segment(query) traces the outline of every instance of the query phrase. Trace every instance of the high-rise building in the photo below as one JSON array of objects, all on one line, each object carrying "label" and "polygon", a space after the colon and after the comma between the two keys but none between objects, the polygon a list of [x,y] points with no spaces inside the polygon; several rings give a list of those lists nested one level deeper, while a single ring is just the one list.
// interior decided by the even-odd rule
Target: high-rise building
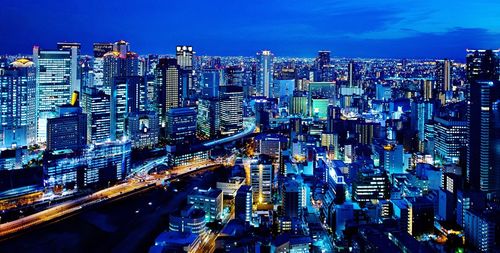
[{"label": "high-rise building", "polygon": [[193,57],[194,53],[193,48],[192,46],[180,45],[179,44],[176,48],[176,58],[177,62],[182,69],[188,70],[192,70],[193,66]]},{"label": "high-rise building", "polygon": [[257,53],[257,65],[256,88],[256,95],[260,96],[271,97],[271,84],[273,83],[274,67],[274,56],[271,51],[264,50]]},{"label": "high-rise building", "polygon": [[469,101],[467,111],[468,144],[467,149],[467,180],[473,189],[479,190],[485,193],[500,193],[500,98],[499,61],[498,50],[467,50],[467,73],[469,84]]},{"label": "high-rise building", "polygon": [[75,104],[67,104],[59,107],[59,117],[47,119],[47,149],[51,151],[62,150],[64,149],[81,150],[87,145],[87,126],[86,128],[87,121],[86,114],[82,114],[82,110],[76,102]]},{"label": "high-rise building", "polygon": [[434,116],[434,128],[435,152],[436,156],[440,158],[444,162],[450,162],[457,163],[460,157],[460,150],[466,147],[468,142],[467,137],[467,122],[463,120],[456,118],[448,117],[444,117]]},{"label": "high-rise building", "polygon": [[110,124],[111,116],[111,104],[110,95],[106,94],[103,90],[99,90],[96,88],[86,88],[82,97],[82,107],[83,111],[87,116],[87,140],[88,144],[102,143],[110,139],[111,129],[111,122]]},{"label": "high-rise building", "polygon": [[36,74],[36,70],[32,61],[25,59],[18,59],[10,64],[6,69],[0,69],[0,147],[4,148],[8,148],[14,145],[18,146],[31,145],[36,144],[36,101]]},{"label": "high-rise building", "polygon": [[113,43],[94,43],[93,46],[93,57],[94,55],[92,67],[93,77],[93,87],[94,87],[100,90],[104,89],[104,60],[103,58],[106,53],[113,51]]},{"label": "high-rise building", "polygon": [[356,65],[354,61],[350,61],[348,64],[348,77],[347,75],[348,83],[348,87],[352,87],[357,86],[356,73]]},{"label": "high-rise building", "polygon": [[215,137],[219,134],[220,124],[220,104],[218,98],[202,98],[198,101],[197,130],[198,135],[205,139],[210,139]]},{"label": "high-rise building", "polygon": [[243,90],[241,86],[220,86],[220,105],[219,109],[220,121],[220,135],[231,135],[236,133],[243,128]]},{"label": "high-rise building", "polygon": [[129,138],[132,142],[132,146],[135,148],[153,147],[154,145],[158,144],[159,136],[159,120],[157,115],[155,111],[141,111],[139,112],[133,112],[129,114],[128,119],[127,130],[127,134]]},{"label": "high-rise building", "polygon": [[475,210],[469,210],[465,212],[465,226],[464,233],[468,243],[480,252],[493,252],[497,249],[498,245],[498,236],[500,224],[500,219],[498,214],[493,211],[483,213]]},{"label": "high-rise building", "polygon": [[247,222],[250,222],[252,217],[252,186],[244,185],[242,185],[238,190],[235,197],[235,217],[239,218]]},{"label": "high-rise building", "polygon": [[375,200],[380,200],[389,199],[389,187],[390,183],[386,172],[376,169],[365,169],[357,173],[357,177],[355,178],[352,186],[353,196],[354,199],[359,202],[365,202]]},{"label": "high-rise building", "polygon": [[157,96],[155,100],[158,111],[160,118],[161,126],[164,127],[166,126],[167,118],[168,111],[172,108],[176,108],[182,106],[182,98],[181,69],[177,63],[176,59],[163,58],[159,60],[159,63],[156,67],[156,92]]},{"label": "high-rise building", "polygon": [[128,43],[124,41],[117,41],[113,46],[113,51],[108,52],[103,55],[103,81],[102,88],[106,94],[111,94],[111,88],[113,85],[115,78],[120,77],[141,76],[142,74],[140,67],[140,60],[139,55],[131,51]]},{"label": "high-rise building", "polygon": [[438,91],[442,92],[446,92],[452,90],[451,84],[451,80],[452,74],[451,76],[452,66],[452,61],[448,60],[449,59],[445,59],[436,62],[436,84]]},{"label": "high-rise building", "polygon": [[317,73],[312,81],[321,82],[329,82],[333,81],[333,76],[332,69],[330,65],[330,51],[318,51],[318,55],[315,62]]},{"label": "high-rise building", "polygon": [[69,102],[73,91],[79,84],[75,83],[77,79],[77,64],[78,56],[76,47],[69,50],[42,50],[36,46],[33,49],[33,57],[36,68],[37,84],[36,116],[37,120],[37,142],[46,142],[47,126],[47,119],[52,118],[57,116],[57,107]]},{"label": "high-rise building", "polygon": [[471,86],[474,80],[499,80],[500,74],[499,60],[499,56],[500,50],[467,50],[466,60],[467,72],[467,80]]},{"label": "high-rise building", "polygon": [[253,160],[250,165],[251,184],[253,193],[253,203],[258,204],[262,204],[271,203],[272,197],[272,190],[273,168],[272,159],[268,156],[264,155],[260,155],[258,158]]},{"label": "high-rise building", "polygon": [[126,123],[129,113],[144,111],[145,109],[147,97],[146,88],[146,84],[142,76],[128,76],[126,77],[115,77],[113,83],[111,93],[111,104],[110,108],[111,116],[110,137],[112,141],[126,136]]},{"label": "high-rise building", "polygon": [[175,145],[187,145],[191,143],[195,140],[196,136],[197,122],[197,113],[195,108],[185,107],[181,107],[179,108],[174,108],[170,109],[167,115],[167,139],[170,144]]},{"label": "high-rise building", "polygon": [[295,180],[291,179],[287,179],[283,186],[282,194],[283,212],[284,216],[292,218],[300,218],[303,212],[302,199],[303,192],[303,188],[301,184]]}]

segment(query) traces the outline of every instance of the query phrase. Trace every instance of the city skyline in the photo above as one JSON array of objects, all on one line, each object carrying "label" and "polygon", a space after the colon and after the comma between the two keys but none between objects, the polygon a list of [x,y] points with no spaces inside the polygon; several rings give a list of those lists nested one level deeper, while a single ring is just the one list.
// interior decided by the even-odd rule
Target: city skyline
[{"label": "city skyline", "polygon": [[23,19],[14,26],[1,26],[0,32],[16,39],[0,40],[0,54],[29,53],[33,44],[47,49],[57,41],[74,41],[82,43],[82,52],[90,55],[92,42],[113,41],[119,37],[132,42],[138,52],[157,54],[172,53],[171,48],[178,44],[189,44],[196,45],[198,55],[217,55],[226,56],[235,55],[252,56],[260,49],[273,50],[277,56],[313,57],[316,50],[332,50],[332,56],[374,58],[446,58],[463,61],[463,52],[468,48],[494,48],[500,43],[500,23],[496,18],[500,9],[499,3],[487,1],[476,1],[472,3],[465,1],[434,1],[427,3],[406,3],[359,1],[352,3],[348,1],[325,1],[310,2],[290,1],[285,5],[277,1],[260,1],[249,3],[234,3],[194,1],[186,4],[150,1],[145,4],[131,1],[107,2],[108,9],[98,1],[72,2],[60,5],[58,1],[27,1],[11,3],[0,10],[0,14],[8,20]]}]

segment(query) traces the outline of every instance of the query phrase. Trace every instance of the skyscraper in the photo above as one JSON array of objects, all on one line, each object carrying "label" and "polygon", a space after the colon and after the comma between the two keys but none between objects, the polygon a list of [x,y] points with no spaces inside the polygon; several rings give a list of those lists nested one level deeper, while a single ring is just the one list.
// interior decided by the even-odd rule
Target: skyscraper
[{"label": "skyscraper", "polygon": [[470,85],[469,92],[469,102],[467,110],[468,130],[468,135],[469,143],[467,149],[467,179],[472,188],[487,193],[500,193],[500,95],[499,67],[499,61],[498,50],[467,50],[467,74]]},{"label": "skyscraper", "polygon": [[99,90],[96,88],[87,88],[82,96],[82,105],[83,111],[87,116],[87,140],[88,144],[101,143],[107,141],[110,137],[111,129],[110,131],[111,107],[111,102],[110,95],[106,94],[103,90]]},{"label": "skyscraper", "polygon": [[94,43],[93,46],[93,67],[92,65],[93,71],[93,87],[95,87],[98,89],[103,89],[104,77],[103,68],[104,60],[103,58],[106,53],[113,51],[113,43]]},{"label": "skyscraper", "polygon": [[192,46],[180,45],[179,44],[176,48],[176,58],[177,62],[182,69],[188,70],[192,70],[193,66],[193,58],[194,52]]},{"label": "skyscraper", "polygon": [[196,124],[197,114],[195,108],[181,107],[179,108],[172,108],[168,111],[167,130],[167,139],[169,142],[169,144],[176,145],[187,145],[191,143],[195,139],[196,135],[197,123]]},{"label": "skyscraper", "polygon": [[32,61],[25,59],[18,59],[12,63],[5,69],[0,69],[0,147],[10,148],[13,145],[31,145],[36,143],[36,101],[36,85],[36,70]]},{"label": "skyscraper", "polygon": [[270,87],[273,82],[274,66],[274,56],[271,51],[264,50],[257,53],[257,66],[256,89],[256,95],[260,96],[264,96],[269,98],[271,95],[271,91]]},{"label": "skyscraper", "polygon": [[230,135],[234,134],[239,131],[243,128],[243,112],[242,114],[243,106],[243,91],[242,87],[238,86],[221,86],[220,97],[220,104],[219,111],[220,119],[220,131],[221,135]]},{"label": "skyscraper", "polygon": [[53,151],[67,149],[78,150],[82,150],[87,143],[87,130],[86,125],[87,121],[86,114],[82,114],[82,109],[77,102],[73,104],[66,104],[59,107],[59,117],[51,118],[47,120],[47,150]]},{"label": "skyscraper", "polygon": [[437,88],[439,92],[444,92],[452,90],[451,85],[451,73],[452,69],[451,67],[452,63],[449,59],[445,59],[436,62],[436,82]]},{"label": "skyscraper", "polygon": [[317,74],[315,77],[312,81],[321,82],[328,82],[333,81],[333,76],[331,71],[330,60],[330,51],[318,51],[318,55],[315,62]]},{"label": "skyscraper", "polygon": [[76,49],[68,50],[58,50],[54,51],[46,50],[42,50],[37,45],[33,49],[33,57],[36,68],[37,78],[37,99],[36,103],[37,121],[37,142],[46,142],[46,130],[47,119],[56,117],[57,106],[69,103],[73,89],[77,84],[72,83],[76,79],[77,71],[75,63],[78,57]]},{"label": "skyscraper", "polygon": [[356,85],[355,74],[355,69],[356,65],[355,65],[354,61],[350,61],[348,64],[348,87],[354,87]]},{"label": "skyscraper", "polygon": [[106,94],[111,94],[111,87],[114,81],[114,78],[118,77],[141,76],[140,65],[140,60],[138,54],[130,51],[130,47],[128,43],[124,41],[119,41],[113,44],[113,51],[108,52],[103,55],[103,81],[102,88]]},{"label": "skyscraper", "polygon": [[177,63],[177,59],[165,58],[161,58],[156,68],[156,92],[157,96],[156,99],[156,103],[158,110],[162,127],[166,127],[167,115],[168,111],[172,108],[176,108],[182,106],[182,98],[181,71],[180,67]]},{"label": "skyscraper", "polygon": [[272,188],[273,170],[272,160],[269,156],[263,155],[259,155],[258,159],[253,160],[250,165],[251,179],[251,183],[253,194],[253,202],[256,204],[260,204],[271,203],[272,192]]}]

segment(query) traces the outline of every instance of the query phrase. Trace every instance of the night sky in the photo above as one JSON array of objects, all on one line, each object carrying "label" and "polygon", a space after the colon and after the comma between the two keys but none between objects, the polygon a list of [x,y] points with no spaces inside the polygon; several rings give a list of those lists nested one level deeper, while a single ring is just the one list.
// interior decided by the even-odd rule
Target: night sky
[{"label": "night sky", "polygon": [[92,43],[125,39],[131,43],[132,50],[140,54],[155,53],[164,54],[173,53],[176,44],[192,44],[199,55],[254,55],[257,50],[270,49],[278,56],[314,56],[319,49],[331,50],[333,56],[352,57],[433,58],[448,58],[463,60],[466,48],[500,48],[500,1],[470,0],[449,1],[441,0],[390,0],[386,1],[364,0],[290,0],[286,1],[270,0],[200,0],[194,1],[152,0],[78,0],[2,0],[0,34],[0,54],[30,53],[33,44],[48,49],[54,48],[57,41],[81,41],[84,53],[90,53]]}]

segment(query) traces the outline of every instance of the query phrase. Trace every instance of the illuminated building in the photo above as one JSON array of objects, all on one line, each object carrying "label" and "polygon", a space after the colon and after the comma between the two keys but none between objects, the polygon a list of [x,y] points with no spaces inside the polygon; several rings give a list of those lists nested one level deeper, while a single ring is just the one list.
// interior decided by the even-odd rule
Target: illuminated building
[{"label": "illuminated building", "polygon": [[83,111],[87,116],[87,140],[88,144],[99,143],[105,142],[110,139],[111,127],[110,129],[111,123],[110,124],[111,114],[111,107],[110,95],[106,94],[103,90],[98,90],[95,88],[86,88],[82,96],[82,107]]},{"label": "illuminated building", "polygon": [[197,121],[197,113],[195,108],[183,107],[178,108],[174,108],[170,109],[168,113],[167,128],[167,139],[170,144],[175,145],[183,145],[192,143],[195,139],[196,135]]},{"label": "illuminated building", "polygon": [[376,99],[378,100],[382,100],[386,101],[391,99],[392,95],[392,89],[390,85],[382,84],[378,83],[377,85],[376,83]]},{"label": "illuminated building", "polygon": [[166,127],[167,121],[167,117],[168,111],[172,108],[176,108],[182,106],[182,97],[181,68],[177,63],[176,59],[163,58],[159,60],[159,63],[156,67],[156,92],[157,96],[155,100],[157,106],[161,124],[162,127]]},{"label": "illuminated building", "polygon": [[93,67],[93,87],[94,87],[100,90],[104,89],[104,74],[103,70],[104,66],[104,60],[103,58],[106,53],[113,51],[113,43],[94,43],[93,46],[93,56],[94,56],[92,69]]},{"label": "illuminated building", "polygon": [[282,143],[286,143],[286,139],[284,136],[277,134],[259,134],[255,139],[256,143],[257,141],[256,152],[257,154],[261,154],[269,156],[275,159],[279,159],[281,156],[282,147]]},{"label": "illuminated building", "polygon": [[78,57],[76,53],[76,48],[72,50],[41,50],[36,45],[33,49],[33,57],[36,68],[37,92],[36,108],[37,128],[37,142],[46,142],[47,132],[47,119],[57,116],[57,106],[65,104],[69,102],[74,88],[79,85],[71,82],[76,80],[77,72],[76,64]]},{"label": "illuminated building", "polygon": [[220,86],[220,103],[219,107],[220,123],[220,131],[221,135],[231,135],[236,133],[240,131],[243,127],[243,91],[242,87],[238,86]]},{"label": "illuminated building", "polygon": [[82,185],[85,186],[101,183],[110,182],[115,182],[118,180],[122,180],[130,173],[131,167],[131,141],[113,141],[111,142],[100,143],[91,145],[89,149],[85,153],[85,158],[87,161],[87,166],[82,177]]},{"label": "illuminated building", "polygon": [[294,94],[291,98],[291,100],[289,108],[289,115],[306,116],[308,112],[307,102],[308,104],[308,97],[304,95],[299,92],[294,92]]},{"label": "illuminated building", "polygon": [[274,56],[271,51],[264,50],[257,53],[257,65],[256,88],[256,96],[264,96],[270,99],[271,95],[271,84],[273,83],[274,67]]},{"label": "illuminated building", "polygon": [[205,219],[208,223],[222,218],[223,204],[223,192],[219,189],[214,189],[210,188],[208,189],[200,189],[194,190],[189,194],[187,198],[188,200],[188,204],[193,205],[193,207],[200,209],[205,211]]},{"label": "illuminated building", "polygon": [[500,193],[500,103],[499,61],[498,52],[489,50],[483,51],[468,51],[467,60],[467,67],[470,84],[469,102],[467,110],[468,129],[467,170],[467,180],[474,189],[484,192],[491,192]]},{"label": "illuminated building", "polygon": [[354,199],[359,202],[365,202],[373,200],[380,200],[389,199],[389,187],[390,183],[387,175],[384,171],[367,169],[358,172],[352,186],[353,196]]},{"label": "illuminated building", "polygon": [[198,109],[197,122],[198,124],[197,129],[197,133],[203,138],[210,139],[214,138],[218,135],[220,127],[220,104],[218,98],[201,98],[198,102]]},{"label": "illuminated building", "polygon": [[478,250],[480,252],[494,252],[498,244],[498,236],[500,224],[500,220],[498,214],[494,212],[488,212],[484,213],[477,211],[473,210],[469,210],[465,212],[465,226],[464,233],[468,243],[472,245],[474,249]]},{"label": "illuminated building", "polygon": [[106,94],[111,94],[111,90],[116,77],[133,77],[141,75],[140,66],[140,60],[138,54],[130,51],[130,47],[128,43],[124,41],[117,41],[113,47],[113,51],[108,52],[103,55],[103,81],[102,90],[104,90]]},{"label": "illuminated building", "polygon": [[284,216],[292,218],[301,218],[303,211],[303,198],[304,192],[303,187],[297,180],[289,179],[284,182],[282,193],[283,212]]},{"label": "illuminated building", "polygon": [[219,97],[220,86],[224,85],[224,81],[223,70],[221,69],[204,69],[201,74],[201,78],[200,83],[202,93],[202,97],[207,98],[215,98]]},{"label": "illuminated building", "polygon": [[253,205],[252,196],[252,186],[244,185],[242,185],[238,190],[235,197],[235,217],[239,218],[247,222],[250,222],[252,217],[252,203]]},{"label": "illuminated building", "polygon": [[315,63],[317,71],[317,75],[315,75],[314,81],[325,82],[330,82],[334,80],[334,75],[330,63],[330,51],[318,51],[318,55],[316,58]]},{"label": "illuminated building", "polygon": [[87,118],[86,114],[83,114],[81,107],[79,107],[77,103],[72,105],[69,104],[63,105],[58,108],[59,112],[59,117],[51,118],[47,120],[47,149],[51,151],[68,149],[75,150],[81,150],[87,145]]},{"label": "illuminated building", "polygon": [[158,144],[159,136],[159,120],[156,112],[152,111],[143,111],[139,112],[134,112],[130,113],[128,117],[127,134],[132,143],[132,148],[139,148],[152,147]]},{"label": "illuminated building", "polygon": [[36,70],[31,61],[24,59],[18,59],[10,64],[6,69],[0,69],[0,147],[8,148],[12,146],[17,146],[32,145],[36,143],[36,101],[36,84]]},{"label": "illuminated building", "polygon": [[442,117],[434,116],[434,128],[435,152],[436,156],[443,160],[444,162],[448,162],[457,163],[460,157],[460,150],[467,146],[467,122],[456,118],[446,117]]},{"label": "illuminated building", "polygon": [[317,115],[320,118],[327,118],[327,108],[331,101],[329,100],[336,97],[336,91],[334,82],[310,82],[309,85],[308,101],[309,111],[309,116],[313,116]]},{"label": "illuminated building", "polygon": [[360,120],[355,123],[355,133],[357,134],[358,140],[359,143],[365,145],[370,145],[373,143],[373,139],[375,138],[379,138],[380,134],[380,123],[372,122],[367,122],[363,120]]},{"label": "illuminated building", "polygon": [[193,65],[193,58],[194,52],[192,46],[186,46],[178,45],[176,48],[176,58],[177,62],[182,69],[192,69]]},{"label": "illuminated building", "polygon": [[441,92],[445,93],[444,92],[452,90],[451,83],[451,79],[452,63],[449,59],[445,59],[436,62],[436,83],[437,89]]},{"label": "illuminated building", "polygon": [[198,209],[191,205],[190,205],[177,212],[169,215],[169,231],[190,233],[197,234],[201,234],[206,232],[206,226],[205,213],[202,209]]},{"label": "illuminated building", "polygon": [[253,194],[253,204],[260,204],[271,203],[272,193],[272,185],[273,173],[274,169],[272,163],[271,157],[264,155],[260,155],[258,158],[253,160],[250,165],[250,171],[251,183]]}]

